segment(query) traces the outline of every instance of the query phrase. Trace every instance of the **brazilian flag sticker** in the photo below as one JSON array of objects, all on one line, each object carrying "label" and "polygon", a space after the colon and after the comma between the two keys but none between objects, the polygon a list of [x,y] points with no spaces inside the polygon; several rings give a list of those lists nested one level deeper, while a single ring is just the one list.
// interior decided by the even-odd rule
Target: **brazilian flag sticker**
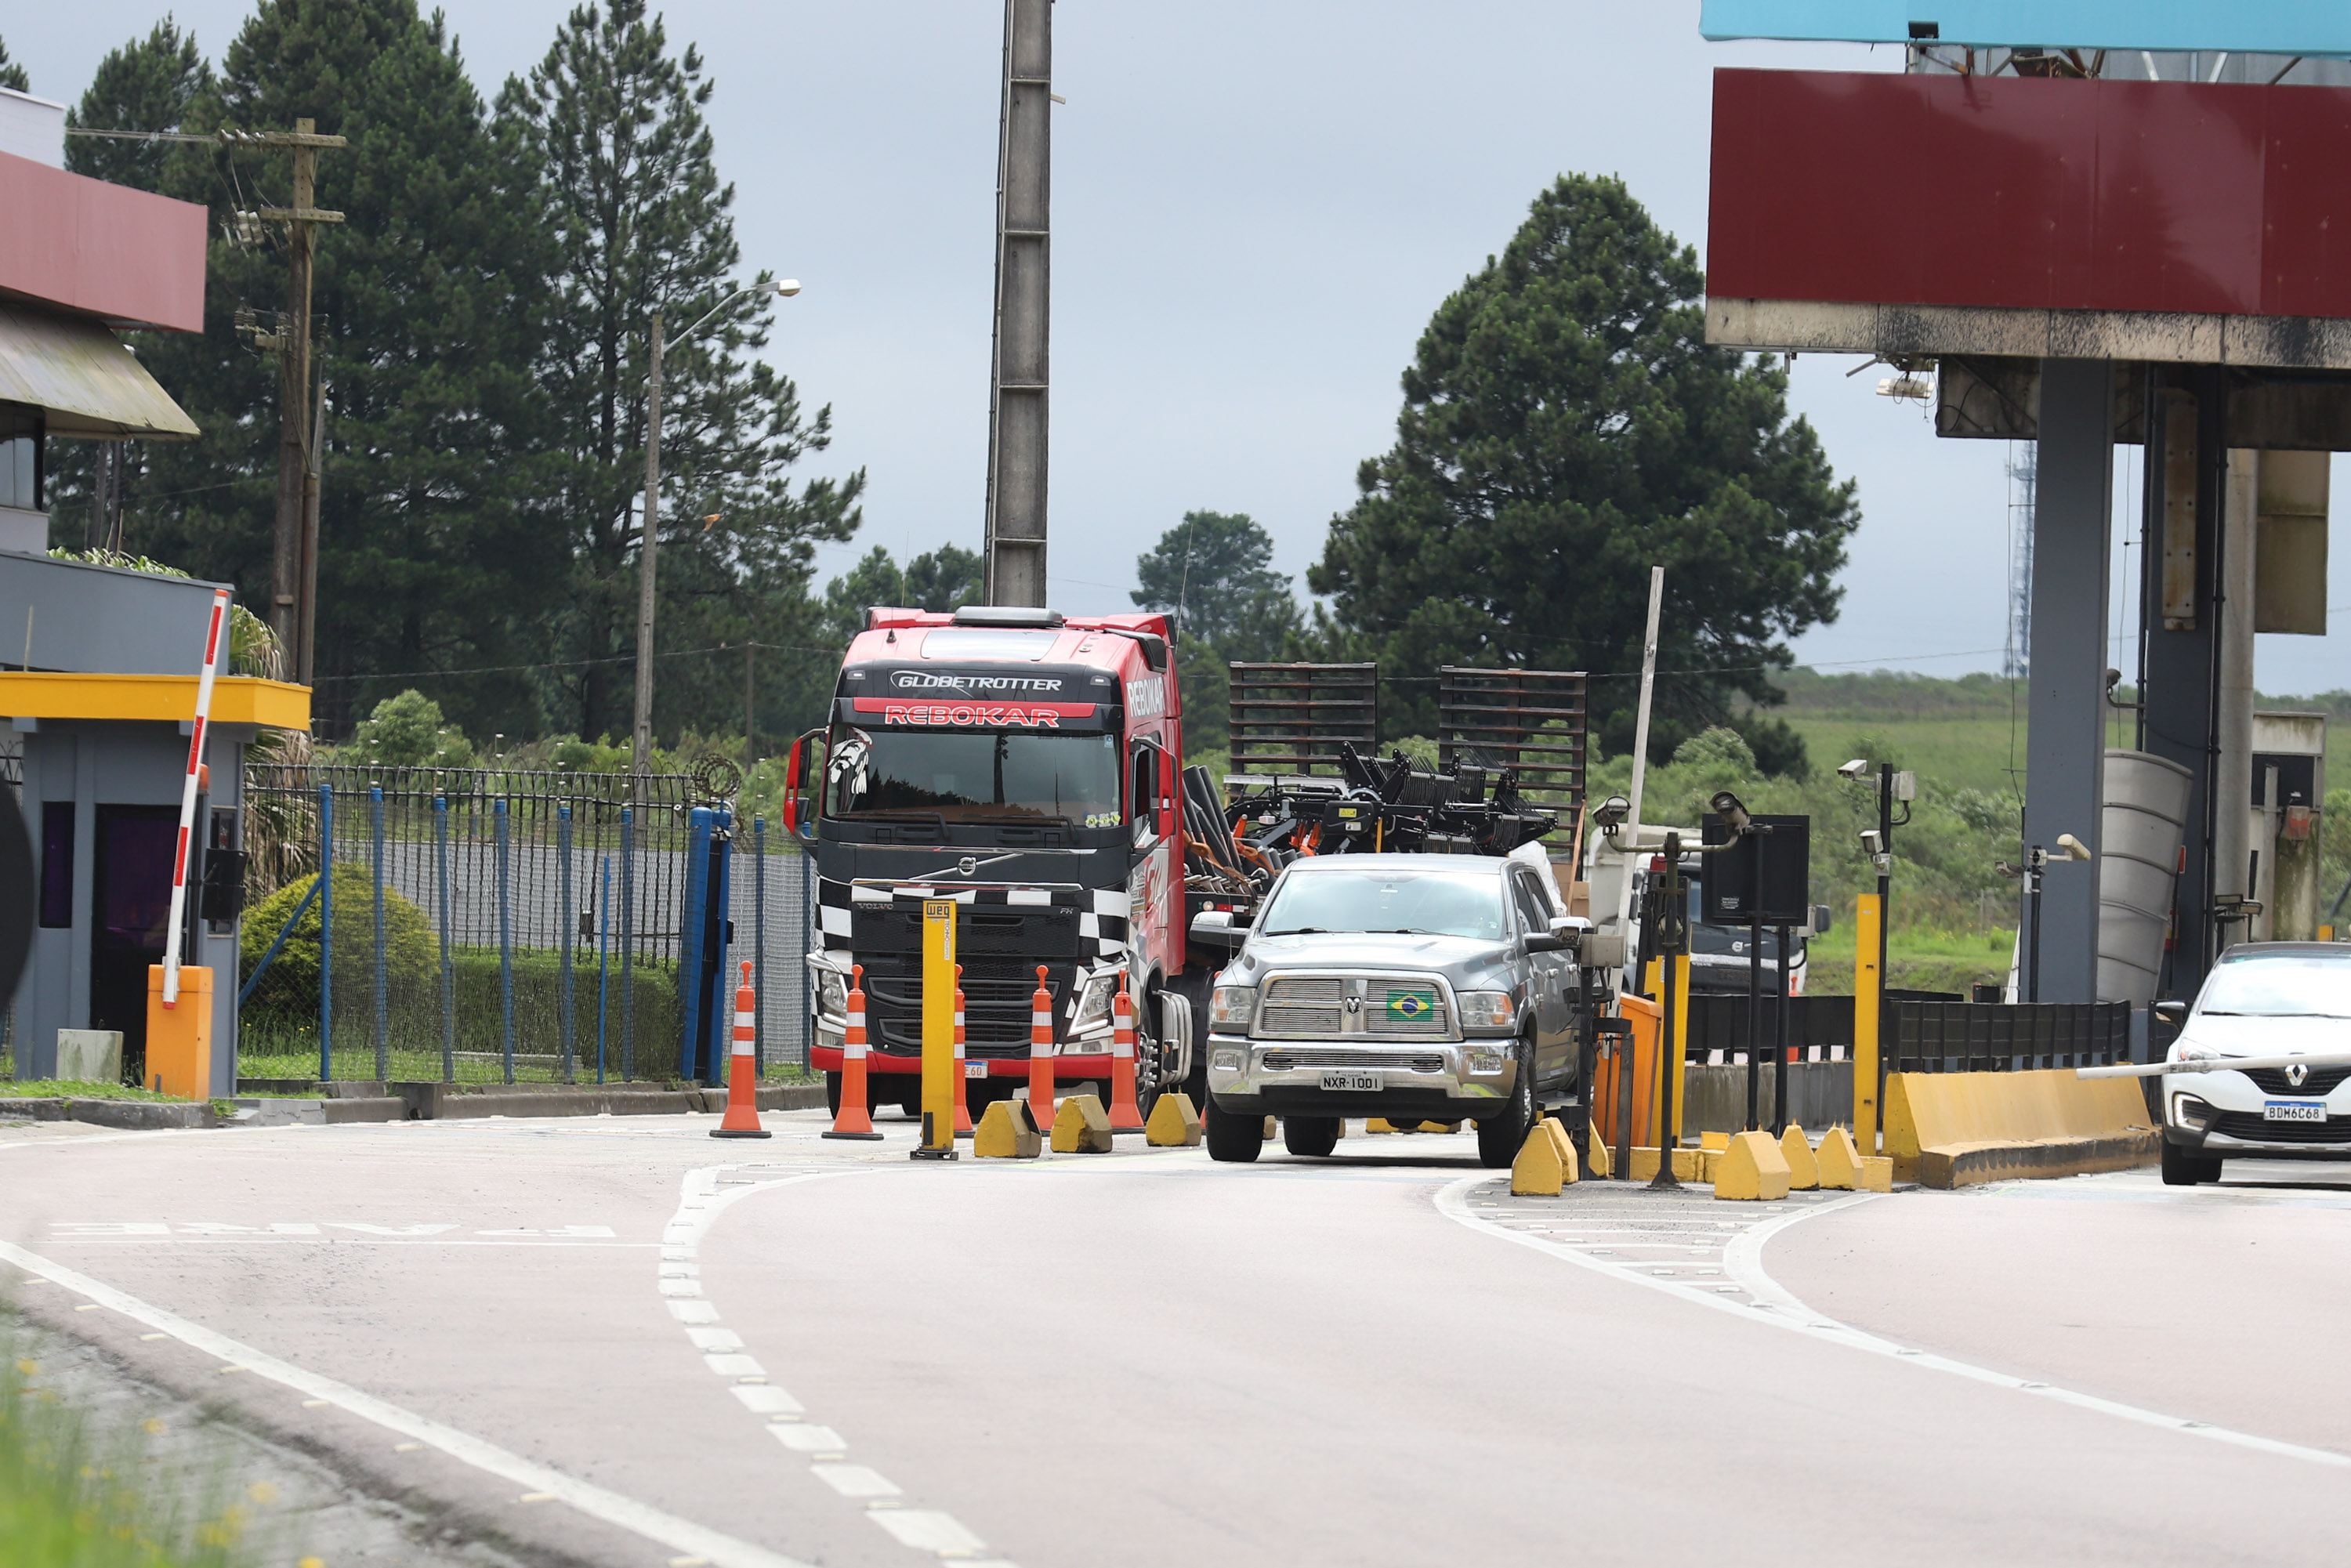
[{"label": "brazilian flag sticker", "polygon": [[1417,1022],[1432,1019],[1437,1010],[1437,994],[1433,987],[1413,987],[1409,988],[1389,988],[1386,993],[1385,1012],[1389,1019],[1407,1022]]}]

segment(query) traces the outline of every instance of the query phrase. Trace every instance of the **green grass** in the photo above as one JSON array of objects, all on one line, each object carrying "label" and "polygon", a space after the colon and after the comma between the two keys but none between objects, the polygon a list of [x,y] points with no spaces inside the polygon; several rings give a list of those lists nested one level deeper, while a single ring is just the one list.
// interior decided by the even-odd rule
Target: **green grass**
[{"label": "green grass", "polygon": [[[1891,988],[1956,992],[1965,997],[1975,983],[2005,983],[2012,947],[2014,931],[1958,932],[1932,929],[1899,930],[1899,905],[1897,902],[1897,929],[1887,946],[1887,985]],[[1852,993],[1855,970],[1854,932],[1849,923],[1811,945],[1805,988],[1813,994],[1841,995]]]},{"label": "green grass", "polygon": [[177,1097],[138,1087],[87,1081],[49,1080],[46,1081],[0,1082],[0,1098],[16,1097],[55,1098],[58,1097],[182,1103]]}]

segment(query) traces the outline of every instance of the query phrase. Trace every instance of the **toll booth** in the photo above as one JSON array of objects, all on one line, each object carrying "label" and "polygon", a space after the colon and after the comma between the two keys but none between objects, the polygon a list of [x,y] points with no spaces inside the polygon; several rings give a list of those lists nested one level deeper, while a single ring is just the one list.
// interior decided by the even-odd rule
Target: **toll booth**
[{"label": "toll booth", "polygon": [[[54,1076],[59,1030],[120,1030],[127,1076],[143,1061],[149,967],[163,960],[181,800],[214,583],[0,550],[0,618],[9,668],[0,670],[0,713],[10,729],[36,867],[36,931],[13,1007],[17,1074],[23,1080]],[[216,683],[203,764],[208,775],[191,849],[185,961],[213,969],[213,1094],[235,1092],[244,750],[264,727],[308,728],[309,692],[304,687],[225,672]]]}]

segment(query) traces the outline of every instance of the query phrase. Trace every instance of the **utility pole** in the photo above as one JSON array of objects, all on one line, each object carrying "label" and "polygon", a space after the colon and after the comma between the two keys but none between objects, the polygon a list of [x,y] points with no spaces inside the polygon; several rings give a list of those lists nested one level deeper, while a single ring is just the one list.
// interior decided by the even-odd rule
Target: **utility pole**
[{"label": "utility pole", "polygon": [[645,487],[642,511],[639,606],[632,771],[641,776],[650,773],[653,748],[652,718],[659,505],[661,418],[660,401],[664,348],[662,311],[654,309],[650,319]]},{"label": "utility pole", "polygon": [[999,139],[995,314],[985,545],[987,601],[993,605],[1045,605],[1048,601],[1046,569],[1049,402],[1050,67],[1052,0],[1007,0]]},{"label": "utility pole", "polygon": [[289,662],[296,683],[307,686],[314,685],[315,637],[320,511],[327,401],[327,384],[324,363],[320,363],[316,379],[316,397],[312,411],[304,486],[304,512],[301,560],[300,616],[298,654]]},{"label": "utility pole", "polygon": [[229,146],[291,150],[293,166],[293,206],[263,209],[256,215],[260,221],[283,223],[287,226],[289,266],[286,308],[275,333],[249,333],[255,347],[277,352],[281,384],[281,423],[270,622],[292,666],[307,678],[313,663],[306,639],[316,619],[307,601],[316,575],[305,563],[312,468],[310,432],[312,407],[310,339],[315,226],[345,221],[342,212],[320,210],[314,205],[317,152],[347,147],[345,137],[318,135],[313,119],[298,119],[293,132],[223,131],[220,140]]}]

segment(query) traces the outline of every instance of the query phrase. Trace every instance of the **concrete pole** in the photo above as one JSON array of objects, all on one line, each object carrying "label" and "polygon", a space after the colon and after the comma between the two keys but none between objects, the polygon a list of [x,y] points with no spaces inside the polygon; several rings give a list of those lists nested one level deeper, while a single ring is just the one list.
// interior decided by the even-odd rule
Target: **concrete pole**
[{"label": "concrete pole", "polygon": [[[2253,812],[2252,739],[2254,699],[2256,558],[2260,454],[2252,449],[2231,448],[2224,484],[2220,551],[2214,747],[2213,892],[2216,901],[2252,896]],[[2221,946],[2250,939],[2251,930],[2242,921],[2222,925],[2216,934]]]},{"label": "concrete pole", "polygon": [[[2054,851],[2060,833],[2071,833],[2097,854],[2102,818],[2113,427],[2113,370],[2108,361],[2052,360],[2043,362],[2039,418],[2031,641],[2027,794],[2023,848]],[[2053,860],[2044,881],[2038,993],[2043,1002],[2089,1002],[2097,998],[2096,864]]]},{"label": "concrete pole", "polygon": [[[304,216],[288,222],[289,261],[286,312],[278,340],[281,382],[281,415],[270,622],[282,648],[300,664],[303,580],[302,558],[309,459],[308,425],[311,402],[309,348],[314,225]],[[299,141],[292,147],[292,213],[307,214],[314,209],[317,147]],[[315,120],[297,120],[296,137],[308,138],[315,135]]]},{"label": "concrete pole", "polygon": [[659,503],[663,315],[657,308],[651,316],[647,407],[647,432],[640,562],[640,586],[632,771],[642,776],[650,772],[653,748],[653,706]]},{"label": "concrete pole", "polygon": [[986,522],[986,589],[990,605],[1047,605],[1047,507],[1048,492],[1051,0],[1007,0],[1000,129],[994,349],[990,402],[990,437]]}]

